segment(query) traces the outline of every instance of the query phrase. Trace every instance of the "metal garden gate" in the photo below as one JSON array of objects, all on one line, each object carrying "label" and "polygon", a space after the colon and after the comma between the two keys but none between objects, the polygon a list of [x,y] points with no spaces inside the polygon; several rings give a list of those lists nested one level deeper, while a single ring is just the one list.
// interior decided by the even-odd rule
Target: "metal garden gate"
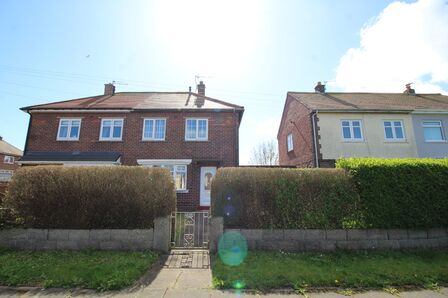
[{"label": "metal garden gate", "polygon": [[200,212],[173,212],[171,216],[171,223],[170,227],[171,243],[172,248],[208,248],[209,242],[209,211],[202,211]]}]

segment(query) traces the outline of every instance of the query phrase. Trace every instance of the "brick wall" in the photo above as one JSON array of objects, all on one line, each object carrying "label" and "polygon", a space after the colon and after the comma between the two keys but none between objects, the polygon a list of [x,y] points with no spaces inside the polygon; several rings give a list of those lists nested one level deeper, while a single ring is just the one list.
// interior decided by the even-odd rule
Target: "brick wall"
[{"label": "brick wall", "polygon": [[225,232],[238,232],[245,238],[250,249],[284,250],[285,251],[332,251],[337,249],[348,250],[375,249],[398,249],[421,248],[444,248],[448,247],[448,233],[447,229],[441,228],[436,229],[421,230],[401,229],[392,229],[386,230],[374,229],[360,230],[356,229],[350,230],[272,230],[250,229],[226,229]]},{"label": "brick wall", "polygon": [[[239,117],[238,113],[228,112],[142,112],[120,113],[39,113],[35,112],[33,116],[28,137],[27,151],[110,151],[119,152],[123,155],[121,160],[124,165],[137,165],[137,159],[192,159],[193,163],[187,167],[187,186],[189,193],[178,194],[178,210],[195,210],[199,205],[199,183],[200,167],[209,165],[218,166],[238,166],[238,135]],[[208,141],[185,141],[185,119],[189,117],[202,117],[209,118]],[[166,117],[166,130],[165,141],[142,141],[143,121],[144,117]],[[101,118],[124,118],[122,141],[99,141]],[[71,118],[82,118],[79,141],[56,141],[60,118]]]},{"label": "brick wall", "polygon": [[169,251],[170,241],[169,226],[170,222],[170,218],[157,218],[154,222],[154,229],[138,229],[134,230],[118,229],[84,230],[58,229],[10,229],[0,230],[0,247],[4,247],[20,249],[46,250],[49,249],[60,249],[77,250],[90,248],[104,250],[139,250],[154,249],[165,252]]},{"label": "brick wall", "polygon": [[[17,163],[16,162],[20,157],[21,156],[18,156],[0,153],[0,170],[13,170],[13,171],[17,169],[18,167]],[[15,163],[13,164],[9,164],[4,162],[5,155],[14,156],[15,159]]]},{"label": "brick wall", "polygon": [[[279,160],[280,165],[287,166],[314,167],[314,149],[311,116],[310,115],[311,111],[306,107],[295,99],[288,95],[286,101],[278,136]],[[287,137],[291,132],[293,136],[293,151],[289,152],[287,150]]]}]

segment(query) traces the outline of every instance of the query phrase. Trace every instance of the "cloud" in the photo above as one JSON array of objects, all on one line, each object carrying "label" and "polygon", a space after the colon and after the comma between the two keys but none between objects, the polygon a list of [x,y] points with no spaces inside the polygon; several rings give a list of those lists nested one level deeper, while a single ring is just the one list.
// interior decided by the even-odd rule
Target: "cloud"
[{"label": "cloud", "polygon": [[332,85],[346,91],[359,91],[402,92],[406,83],[413,82],[416,91],[422,93],[427,92],[448,93],[448,89],[444,90],[441,86],[447,86],[448,82],[448,2],[441,0],[420,0],[414,3],[395,2],[386,7],[380,15],[362,28],[360,47],[349,49],[342,57],[336,70],[336,77]]}]

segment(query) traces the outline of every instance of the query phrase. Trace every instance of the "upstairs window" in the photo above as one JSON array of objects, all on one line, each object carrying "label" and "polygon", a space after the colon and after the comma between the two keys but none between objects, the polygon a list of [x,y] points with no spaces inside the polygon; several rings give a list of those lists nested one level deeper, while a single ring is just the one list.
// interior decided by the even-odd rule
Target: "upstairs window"
[{"label": "upstairs window", "polygon": [[186,119],[186,123],[185,138],[186,140],[199,141],[204,141],[208,140],[208,119],[196,119],[188,118],[190,119]]},{"label": "upstairs window", "polygon": [[164,119],[158,119],[146,118],[148,119],[144,119],[143,136],[143,140],[165,140],[165,136],[166,120]]},{"label": "upstairs window", "polygon": [[109,140],[118,141],[122,139],[123,123],[123,119],[102,119],[101,125],[100,140]]},{"label": "upstairs window", "polygon": [[388,141],[404,141],[405,138],[404,133],[403,122],[400,120],[396,120],[392,121],[384,121],[384,129],[385,139]]},{"label": "upstairs window", "polygon": [[424,134],[424,138],[426,142],[440,142],[445,141],[445,138],[443,133],[442,124],[440,120],[430,120],[426,121],[423,121],[422,123]]},{"label": "upstairs window", "polygon": [[15,159],[14,156],[5,155],[4,158],[4,163],[7,164],[14,164]]},{"label": "upstairs window", "polygon": [[362,121],[360,120],[341,120],[343,140],[348,141],[361,141],[363,140],[362,127]]},{"label": "upstairs window", "polygon": [[79,138],[81,121],[80,119],[60,119],[58,133],[57,140],[75,141],[80,139]]},{"label": "upstairs window", "polygon": [[292,134],[288,134],[287,139],[287,150],[288,152],[293,151],[293,136]]}]

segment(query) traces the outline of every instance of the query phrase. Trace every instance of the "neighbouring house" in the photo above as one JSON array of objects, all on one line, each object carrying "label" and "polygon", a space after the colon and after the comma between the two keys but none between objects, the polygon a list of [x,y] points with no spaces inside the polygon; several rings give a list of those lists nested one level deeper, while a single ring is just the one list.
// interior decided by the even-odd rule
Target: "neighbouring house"
[{"label": "neighbouring house", "polygon": [[218,167],[239,166],[239,127],[244,111],[243,107],[205,96],[205,85],[201,81],[196,92],[115,92],[114,84],[105,84],[105,91],[102,95],[25,107],[21,109],[30,114],[30,120],[24,155],[18,163],[22,165],[42,165],[47,164],[71,166],[116,165],[137,165],[151,167],[163,167],[169,169],[174,179],[177,190],[177,199],[178,211],[192,211],[200,209],[208,209],[210,205],[210,183]]},{"label": "neighbouring house", "polygon": [[422,157],[441,158],[448,157],[448,97],[440,94],[417,94],[408,84],[404,93],[349,93],[325,92],[325,85],[318,83],[313,93],[307,92],[288,92],[278,133],[279,159],[280,165],[285,165],[303,167],[334,167],[335,160],[342,157],[363,157],[408,158]]},{"label": "neighbouring house", "polygon": [[9,181],[14,173],[18,166],[17,161],[23,154],[21,150],[10,144],[4,140],[2,136],[0,136],[0,182]]}]

